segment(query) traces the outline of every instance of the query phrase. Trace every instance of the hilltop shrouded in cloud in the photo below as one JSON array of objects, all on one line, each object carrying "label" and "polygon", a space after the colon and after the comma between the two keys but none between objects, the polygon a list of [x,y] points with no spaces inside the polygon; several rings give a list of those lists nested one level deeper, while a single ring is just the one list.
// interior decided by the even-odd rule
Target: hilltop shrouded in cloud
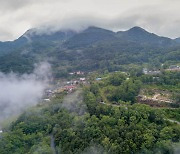
[{"label": "hilltop shrouded in cloud", "polygon": [[15,114],[24,109],[33,105],[37,104],[40,99],[42,98],[43,94],[44,91],[47,86],[48,82],[48,79],[51,75],[51,68],[49,64],[44,62],[37,65],[33,73],[32,74],[28,74],[18,75],[14,73],[4,74],[5,73],[0,73],[0,110],[1,108],[0,117],[0,121],[5,118],[9,117],[11,115]]},{"label": "hilltop shrouded in cloud", "polygon": [[179,9],[180,1],[176,0],[133,0],[110,0],[59,0],[41,0],[37,1],[33,0],[19,0],[15,1],[7,0],[6,1],[0,0],[0,13],[1,17],[0,34],[1,32],[0,40],[4,41],[9,40],[13,40],[20,36],[28,29],[33,28],[44,26],[50,27],[51,31],[55,31],[61,29],[65,29],[69,28],[71,29],[80,30],[88,27],[89,26],[97,26],[113,30],[125,30],[131,27],[135,26],[139,26],[151,31],[160,35],[171,37],[180,37],[180,29],[179,31],[180,22],[179,17],[180,13]]}]

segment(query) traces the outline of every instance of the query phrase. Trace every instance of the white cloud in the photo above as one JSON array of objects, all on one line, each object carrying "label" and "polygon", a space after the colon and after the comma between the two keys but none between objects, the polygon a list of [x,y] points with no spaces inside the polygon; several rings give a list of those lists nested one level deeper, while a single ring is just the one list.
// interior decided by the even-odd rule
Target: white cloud
[{"label": "white cloud", "polygon": [[0,72],[0,111],[1,109],[0,116],[0,121],[10,116],[11,115],[15,114],[30,106],[37,104],[42,97],[44,91],[47,86],[49,77],[50,77],[50,65],[47,63],[40,63],[40,64],[36,66],[36,68],[32,74],[26,74],[20,75],[13,73],[5,74]]},{"label": "white cloud", "polygon": [[23,34],[27,29],[40,26],[49,25],[53,26],[57,29],[58,28],[72,28],[79,29],[90,25],[99,26],[110,29],[114,30],[118,30],[127,29],[136,25],[141,26],[151,31],[161,35],[172,37],[176,37],[180,36],[180,29],[179,31],[180,22],[179,18],[180,14],[179,8],[180,4],[179,0],[115,0],[37,0],[18,0],[14,1],[10,0],[0,0],[0,16],[1,14],[0,23],[0,34],[1,32],[0,40],[12,40]]}]

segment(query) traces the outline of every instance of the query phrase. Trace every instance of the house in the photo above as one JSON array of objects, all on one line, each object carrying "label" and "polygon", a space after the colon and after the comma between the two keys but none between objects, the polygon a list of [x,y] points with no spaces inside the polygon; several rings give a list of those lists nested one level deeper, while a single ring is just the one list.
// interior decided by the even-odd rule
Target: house
[{"label": "house", "polygon": [[85,78],[80,78],[80,81],[85,81],[87,79]]},{"label": "house", "polygon": [[147,68],[143,68],[143,73],[146,74],[148,73],[148,69]]},{"label": "house", "polygon": [[73,83],[71,81],[67,81],[66,84],[68,84],[68,85]]},{"label": "house", "polygon": [[103,80],[101,79],[103,78],[99,77],[95,79],[97,80],[95,81],[98,81]]},{"label": "house", "polygon": [[84,72],[78,71],[75,73],[78,75],[84,75]]}]

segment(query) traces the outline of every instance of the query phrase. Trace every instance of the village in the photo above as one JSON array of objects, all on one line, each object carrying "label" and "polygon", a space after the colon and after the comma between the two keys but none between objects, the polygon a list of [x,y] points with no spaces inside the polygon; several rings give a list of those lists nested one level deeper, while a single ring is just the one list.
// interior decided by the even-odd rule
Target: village
[{"label": "village", "polygon": [[[87,75],[87,73],[79,71],[75,71],[77,72],[70,72],[68,75],[74,77],[70,80],[61,80],[59,81],[55,84],[46,89],[44,95],[43,100],[44,102],[48,102],[54,97],[58,94],[64,93],[69,94],[73,92],[79,87],[82,85],[86,85],[89,84],[89,83],[86,77]],[[167,91],[163,91],[155,89],[151,89],[152,92],[153,90],[153,94],[149,95],[146,94],[147,90],[148,89],[141,89],[141,90],[138,96],[137,97],[137,102],[142,104],[146,104],[151,106],[154,107],[168,107],[173,106],[174,102],[175,101],[171,99],[171,93]],[[152,75],[153,77],[153,79],[158,79],[158,77],[157,75],[162,73],[161,70],[148,70],[147,68],[143,68],[142,72],[146,75]],[[176,65],[172,65],[168,67],[170,68],[165,69],[165,71],[180,71],[180,67]],[[100,77],[98,77],[94,80],[99,81],[103,79]],[[126,72],[121,72],[124,73]]]},{"label": "village", "polygon": [[56,84],[49,86],[50,87],[46,89],[44,95],[43,100],[44,102],[48,102],[58,94],[64,93],[69,94],[73,92],[79,87],[82,85],[84,85],[88,84],[88,82],[86,78],[85,77],[85,73],[80,71],[75,72],[69,73],[70,76],[76,76],[73,79],[69,80],[61,80],[56,83]]},{"label": "village", "polygon": [[[161,73],[161,72],[160,68],[159,70],[151,70],[147,68],[143,68],[143,73],[147,75],[156,75]],[[173,71],[171,72],[176,71],[180,71],[180,66],[176,65],[173,65],[169,66],[169,68],[163,70],[166,71]],[[163,64],[162,65],[163,67]]]},{"label": "village", "polygon": [[[59,94],[70,94],[74,92],[80,87],[83,85],[88,85],[90,84],[88,80],[87,74],[90,74],[91,72],[86,73],[81,71],[77,71],[75,72],[70,72],[69,75],[71,77],[70,80],[64,79],[59,80],[53,84],[49,85],[49,87],[45,90],[41,103],[49,102],[55,97]],[[173,99],[172,100],[172,96],[171,92],[165,90],[151,89],[142,88],[139,93],[139,94],[136,98],[138,103],[142,104],[146,104],[152,107],[161,108],[173,108],[175,103]],[[143,68],[142,73],[146,75],[150,75],[153,76],[153,79],[158,79],[158,75],[162,73],[162,71],[160,70],[150,70],[146,68]],[[180,71],[180,67],[176,65],[173,65],[163,71],[172,71],[172,72],[176,71]],[[114,104],[109,104],[103,101],[101,101],[98,103],[105,105],[110,105],[118,107],[122,104],[120,104],[112,103]],[[105,78],[102,78],[104,77],[99,76],[95,78],[95,81],[98,82]],[[121,72],[124,73],[128,76],[129,76],[129,74],[125,72]],[[0,134],[3,133],[2,129],[1,131],[0,129]],[[116,71],[114,72],[118,72],[120,71]],[[129,79],[128,77],[127,80]]]}]

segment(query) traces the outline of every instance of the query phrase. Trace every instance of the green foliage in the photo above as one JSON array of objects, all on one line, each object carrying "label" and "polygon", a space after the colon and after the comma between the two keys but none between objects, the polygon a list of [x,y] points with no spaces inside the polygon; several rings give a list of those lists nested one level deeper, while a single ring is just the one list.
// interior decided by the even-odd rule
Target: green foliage
[{"label": "green foliage", "polygon": [[115,74],[111,75],[110,76],[108,79],[110,84],[114,86],[118,86],[122,84],[122,82],[126,79],[126,75],[125,75],[121,73],[113,73]]},{"label": "green foliage", "polygon": [[102,81],[94,83],[90,86],[90,91],[96,96],[96,100],[97,102],[104,101],[107,103],[108,102],[118,102],[123,101],[130,102],[134,103],[136,100],[136,96],[138,95],[141,85],[141,81],[136,78],[129,78],[129,76],[125,74],[120,72],[115,72],[117,73],[113,73],[108,76],[104,77],[104,78]]},{"label": "green foliage", "polygon": [[[128,88],[134,90],[138,87],[132,87],[141,83],[137,80],[133,79],[126,80],[125,78],[115,86],[111,85],[118,82],[111,82],[111,75],[99,82],[94,83],[91,87],[84,88],[84,103],[87,107],[86,114],[80,115],[75,112],[71,112],[61,107],[63,96],[60,96],[56,98],[51,102],[45,105],[29,110],[24,113],[12,124],[10,129],[2,134],[0,140],[0,153],[4,154],[9,153],[17,154],[30,153],[45,153],[49,154],[54,152],[51,144],[52,140],[52,136],[54,137],[55,151],[66,154],[76,153],[74,154],[91,152],[110,153],[118,154],[121,153],[157,153],[155,152],[170,153],[174,152],[172,144],[180,141],[180,127],[165,120],[165,116],[161,110],[156,110],[145,105],[136,104],[132,105],[121,102],[121,106],[115,106],[111,104],[100,104],[98,100],[101,93],[100,89],[101,89],[103,85],[118,88],[123,85],[124,89]],[[102,99],[105,96],[101,96]],[[132,90],[130,90],[131,94]]]},{"label": "green foliage", "polygon": [[168,118],[176,120],[180,122],[180,108],[176,108],[178,109],[164,109],[165,113],[165,114]]},{"label": "green foliage", "polygon": [[141,79],[143,83],[147,83],[150,84],[154,83],[158,85],[166,85],[177,86],[175,87],[180,88],[180,72],[175,72],[166,71],[162,72],[162,74],[154,75],[145,75],[141,76]]}]

